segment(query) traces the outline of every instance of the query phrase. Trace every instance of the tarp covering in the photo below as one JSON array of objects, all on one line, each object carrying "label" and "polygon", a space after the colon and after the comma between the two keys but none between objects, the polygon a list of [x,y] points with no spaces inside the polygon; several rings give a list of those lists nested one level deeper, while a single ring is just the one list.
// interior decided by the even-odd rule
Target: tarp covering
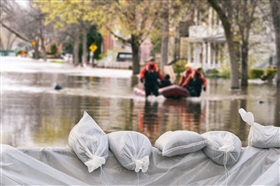
[{"label": "tarp covering", "polygon": [[137,172],[125,169],[116,159],[110,150],[106,164],[90,173],[87,168],[83,163],[69,147],[25,148],[15,148],[11,146],[2,144],[1,147],[1,185],[280,185],[280,148],[261,149],[250,147],[242,148],[240,158],[234,165],[223,166],[215,163],[201,150],[193,153],[170,157],[163,157],[157,148],[153,147],[150,157],[150,164],[147,172]]}]

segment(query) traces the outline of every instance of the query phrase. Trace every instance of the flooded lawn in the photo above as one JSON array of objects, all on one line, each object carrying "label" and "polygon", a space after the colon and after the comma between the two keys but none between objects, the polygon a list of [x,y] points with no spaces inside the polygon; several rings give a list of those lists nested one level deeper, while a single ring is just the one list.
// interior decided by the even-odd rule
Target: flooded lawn
[{"label": "flooded lawn", "polygon": [[[203,92],[201,97],[178,100],[168,100],[161,96],[157,98],[151,98],[147,101],[143,98],[133,94],[133,88],[137,82],[137,78],[124,71],[98,69],[94,71],[82,69],[67,69],[55,66],[50,69],[37,66],[35,68],[33,63],[27,65],[28,71],[26,67],[22,68],[15,64],[18,70],[7,67],[1,74],[2,79],[1,92],[1,136],[2,143],[17,147],[26,146],[67,146],[68,135],[73,126],[79,121],[86,110],[106,133],[122,130],[131,130],[138,131],[146,135],[153,144],[158,137],[166,131],[173,130],[191,130],[201,134],[207,131],[218,130],[224,130],[232,132],[240,138],[245,147],[247,143],[247,138],[250,127],[242,121],[237,111],[241,107],[255,115],[255,121],[264,125],[279,125],[279,98],[274,84],[264,83],[251,83],[246,90],[230,91],[229,80],[215,79],[208,80],[207,92]],[[52,85],[55,81],[64,87],[59,91],[53,90]]]}]

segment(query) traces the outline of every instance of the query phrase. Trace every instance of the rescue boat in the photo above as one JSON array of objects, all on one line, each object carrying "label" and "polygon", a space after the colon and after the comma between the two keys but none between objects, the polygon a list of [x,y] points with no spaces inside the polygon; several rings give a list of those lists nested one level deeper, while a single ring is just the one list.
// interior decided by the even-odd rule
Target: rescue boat
[{"label": "rescue boat", "polygon": [[[185,98],[190,96],[190,94],[188,90],[178,85],[171,85],[166,87],[160,88],[159,89],[159,94],[163,96],[168,99],[176,99]],[[145,91],[144,89],[139,87],[135,87],[133,91],[136,95],[145,97]]]}]

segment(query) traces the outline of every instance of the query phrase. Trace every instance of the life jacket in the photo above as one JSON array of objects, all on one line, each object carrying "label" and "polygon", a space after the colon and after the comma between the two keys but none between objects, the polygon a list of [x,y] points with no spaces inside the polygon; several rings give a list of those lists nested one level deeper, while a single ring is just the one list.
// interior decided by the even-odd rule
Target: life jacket
[{"label": "life jacket", "polygon": [[154,71],[158,72],[159,70],[157,64],[153,63],[152,65],[152,63],[148,63],[146,66],[146,70],[149,71],[150,70],[151,71],[152,70],[152,66],[155,66],[153,67]]},{"label": "life jacket", "polygon": [[150,63],[147,64],[147,65],[143,67],[140,73],[140,79],[145,78],[146,82],[150,80],[149,79],[151,79],[153,81],[152,79],[156,79],[155,78],[162,80],[164,79],[158,68],[157,64],[154,64],[153,63],[154,67],[153,69],[155,70],[152,70],[151,65],[153,65]]},{"label": "life jacket", "polygon": [[192,75],[194,71],[191,67],[190,69],[184,71],[180,78],[179,83],[180,86],[184,84],[184,83],[190,75]]},{"label": "life jacket", "polygon": [[196,79],[201,79],[204,87],[208,86],[207,85],[207,82],[205,77],[204,76],[202,72],[197,73],[199,72],[193,70],[192,74],[189,75],[185,81],[184,80],[183,86],[185,86],[190,85],[188,84],[192,81],[198,80]]}]

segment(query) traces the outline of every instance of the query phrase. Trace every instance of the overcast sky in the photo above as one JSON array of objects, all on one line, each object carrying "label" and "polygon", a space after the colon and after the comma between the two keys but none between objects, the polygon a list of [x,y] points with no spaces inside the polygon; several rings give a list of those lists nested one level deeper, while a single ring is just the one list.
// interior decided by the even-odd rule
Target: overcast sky
[{"label": "overcast sky", "polygon": [[22,6],[27,7],[29,0],[15,0],[18,4]]}]

